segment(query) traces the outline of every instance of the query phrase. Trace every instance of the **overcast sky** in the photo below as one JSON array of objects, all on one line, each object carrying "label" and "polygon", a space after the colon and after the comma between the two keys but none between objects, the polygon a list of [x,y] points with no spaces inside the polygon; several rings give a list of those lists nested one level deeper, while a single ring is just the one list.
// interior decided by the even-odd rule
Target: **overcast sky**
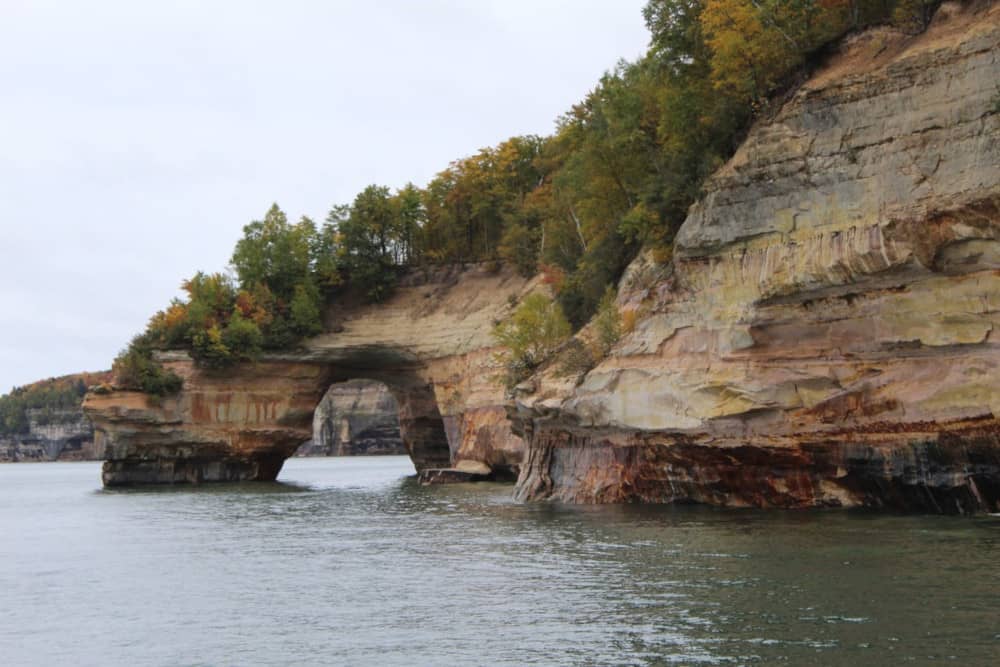
[{"label": "overcast sky", "polygon": [[552,132],[555,118],[580,99],[619,58],[636,58],[648,43],[639,0],[493,0],[225,1],[0,0],[0,369],[0,391],[45,377],[109,367],[114,356],[177,291],[181,280],[199,270],[223,270],[242,227],[277,201],[292,219],[305,214],[321,221],[332,204],[346,203],[369,182],[398,187],[411,180],[421,186],[454,159],[517,134]]}]

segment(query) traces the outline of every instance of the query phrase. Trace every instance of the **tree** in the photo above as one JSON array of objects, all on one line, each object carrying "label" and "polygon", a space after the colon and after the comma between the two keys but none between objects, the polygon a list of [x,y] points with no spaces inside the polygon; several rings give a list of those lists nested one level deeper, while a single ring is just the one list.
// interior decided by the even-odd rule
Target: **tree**
[{"label": "tree", "polygon": [[383,301],[390,295],[396,279],[396,271],[393,259],[393,247],[398,237],[397,220],[388,187],[371,185],[357,195],[349,210],[333,209],[328,220],[337,227],[340,239],[340,260],[350,277],[350,282],[369,300],[375,302]]},{"label": "tree", "polygon": [[395,226],[396,236],[394,263],[398,265],[414,264],[418,262],[423,245],[422,233],[426,218],[426,211],[423,204],[421,190],[409,182],[405,187],[397,191],[392,200],[397,221]]},{"label": "tree", "polygon": [[263,335],[256,323],[243,317],[239,310],[236,310],[221,334],[221,344],[228,350],[231,361],[252,361],[257,359],[261,352],[263,344]]},{"label": "tree", "polygon": [[290,322],[292,331],[301,338],[313,336],[323,331],[320,307],[320,298],[318,289],[309,281],[296,286],[296,290],[290,306]]},{"label": "tree", "polygon": [[941,0],[899,0],[892,14],[892,22],[907,31],[914,34],[921,32],[929,26],[937,7],[941,4]]},{"label": "tree", "polygon": [[494,339],[507,350],[506,366],[508,370],[508,383],[515,382],[550,357],[571,334],[571,327],[558,304],[542,294],[534,293],[525,298],[509,319],[496,326],[493,332]]},{"label": "tree", "polygon": [[[601,77],[594,89],[559,118],[552,137],[516,136],[451,162],[422,189],[410,184],[394,192],[385,186],[369,185],[348,205],[334,206],[321,227],[306,216],[293,225],[275,203],[262,218],[246,225],[231,257],[235,281],[225,274],[197,274],[183,285],[188,298],[177,300],[151,318],[133,366],[137,377],[153,348],[186,347],[205,363],[253,357],[259,335],[262,349],[284,350],[321,331],[324,308],[348,284],[369,301],[383,301],[390,296],[402,268],[436,263],[507,260],[526,278],[541,268],[549,276],[561,319],[581,328],[594,317],[606,349],[614,329],[608,293],[640,246],[652,246],[659,261],[671,261],[673,239],[706,179],[733,153],[744,130],[779,88],[846,31],[889,20],[908,30],[919,31],[929,24],[939,0],[649,0],[642,13],[652,37],[647,53],[633,62],[620,62]],[[525,369],[541,362],[526,347],[511,358]],[[499,330],[517,343],[518,327]]]},{"label": "tree", "polygon": [[175,393],[181,389],[183,380],[173,372],[167,370],[153,358],[153,346],[148,335],[142,334],[134,337],[127,348],[118,354],[112,366],[112,371],[116,384],[122,388],[140,391],[155,396],[162,396]]},{"label": "tree", "polygon": [[499,251],[501,257],[515,266],[519,274],[525,277],[533,276],[537,270],[538,248],[538,234],[526,224],[515,223],[508,224],[501,241]]},{"label": "tree", "polygon": [[205,367],[218,369],[230,366],[235,360],[234,356],[222,340],[222,330],[218,325],[214,324],[205,329],[199,330],[193,335],[191,353],[196,362]]}]

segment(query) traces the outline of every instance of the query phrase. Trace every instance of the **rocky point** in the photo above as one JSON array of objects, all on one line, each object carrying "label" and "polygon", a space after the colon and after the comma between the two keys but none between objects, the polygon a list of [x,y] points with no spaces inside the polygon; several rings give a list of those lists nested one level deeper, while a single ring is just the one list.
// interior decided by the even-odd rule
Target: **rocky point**
[{"label": "rocky point", "polygon": [[673,262],[659,266],[646,254],[634,261],[620,286],[619,304],[637,323],[602,363],[583,377],[566,380],[547,372],[520,389],[513,417],[530,445],[517,490],[518,498],[592,502],[697,502],[728,506],[785,507],[881,507],[951,513],[1000,509],[1000,90],[1000,6],[945,4],[928,33],[913,38],[881,28],[853,38],[772,117],[758,122],[734,157],[707,184],[705,197],[692,209],[677,237]]}]

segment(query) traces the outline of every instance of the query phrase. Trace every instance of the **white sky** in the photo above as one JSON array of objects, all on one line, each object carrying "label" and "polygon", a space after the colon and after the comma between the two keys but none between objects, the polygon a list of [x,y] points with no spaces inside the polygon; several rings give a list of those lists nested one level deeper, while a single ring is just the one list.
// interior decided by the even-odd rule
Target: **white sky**
[{"label": "white sky", "polygon": [[648,43],[639,0],[467,0],[272,1],[0,0],[0,394],[13,386],[56,375],[107,368],[118,351],[196,270],[223,270],[243,225],[262,215],[274,200],[294,219],[304,214],[321,221],[332,204],[347,203],[369,182],[398,187],[410,180],[421,186],[452,160],[521,133],[550,134],[557,116],[579,100],[618,59],[638,57]]}]

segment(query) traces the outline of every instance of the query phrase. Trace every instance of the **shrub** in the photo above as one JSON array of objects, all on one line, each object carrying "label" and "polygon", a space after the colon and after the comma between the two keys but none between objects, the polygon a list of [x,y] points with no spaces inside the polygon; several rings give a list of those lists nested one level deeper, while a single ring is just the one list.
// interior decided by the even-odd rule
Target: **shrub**
[{"label": "shrub", "polygon": [[183,384],[183,380],[173,372],[165,369],[152,356],[152,348],[147,337],[142,334],[132,339],[128,348],[122,351],[114,361],[112,368],[116,383],[120,388],[140,391],[155,396],[164,396],[178,392]]},{"label": "shrub", "polygon": [[221,342],[228,350],[233,360],[256,360],[259,356],[263,343],[263,336],[258,326],[252,321],[244,318],[237,310],[230,319],[228,324],[221,334]]},{"label": "shrub", "polygon": [[196,332],[192,340],[192,355],[198,364],[210,368],[224,368],[241,361],[253,361],[258,358],[263,346],[264,338],[256,324],[244,318],[237,311],[222,330],[215,324],[206,330]]},{"label": "shrub", "polygon": [[534,293],[525,298],[509,319],[494,328],[493,335],[497,342],[507,350],[504,362],[507,372],[505,383],[510,387],[524,379],[536,368],[556,351],[571,334],[571,327],[559,305],[542,294]]},{"label": "shrub", "polygon": [[212,325],[209,329],[197,331],[192,338],[192,356],[198,364],[211,368],[223,368],[232,364],[235,360],[229,349],[222,341],[222,330],[216,325]]}]

